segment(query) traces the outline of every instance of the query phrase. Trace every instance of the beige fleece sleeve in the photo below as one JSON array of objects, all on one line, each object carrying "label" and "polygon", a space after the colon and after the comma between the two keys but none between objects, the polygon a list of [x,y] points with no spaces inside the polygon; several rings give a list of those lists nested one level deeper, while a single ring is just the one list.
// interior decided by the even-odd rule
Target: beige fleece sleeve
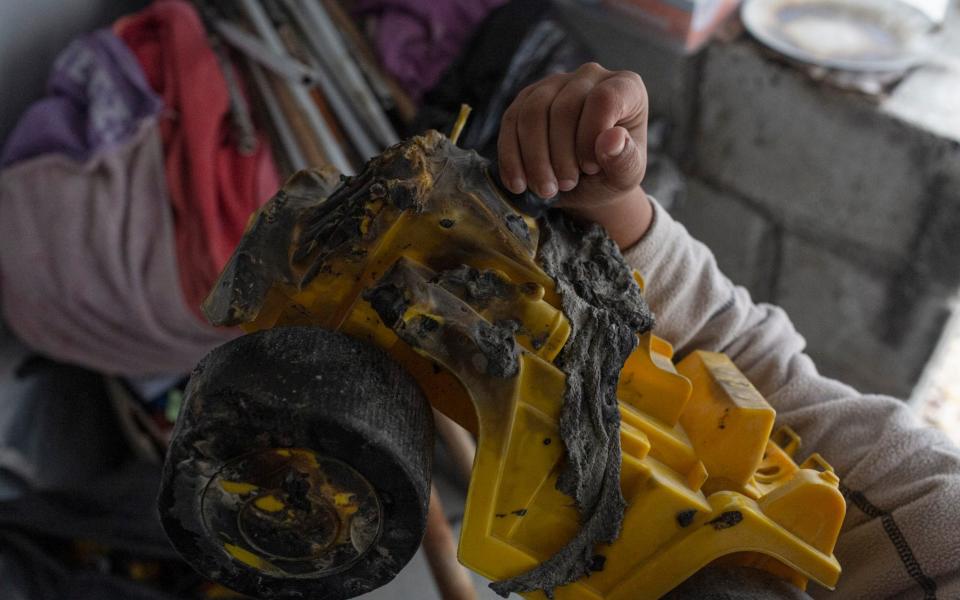
[{"label": "beige fleece sleeve", "polygon": [[809,591],[814,597],[880,599],[960,599],[960,450],[939,432],[921,423],[905,403],[890,397],[861,394],[845,384],[819,375],[812,360],[803,352],[805,343],[781,308],[766,304],[754,304],[745,288],[733,285],[719,270],[712,253],[654,201],[654,224],[642,240],[623,253],[628,262],[643,275],[646,282],[645,296],[656,316],[655,332],[675,345],[678,360],[696,348],[727,353],[776,410],[778,422],[791,426],[803,439],[798,459],[817,451],[836,468],[849,509],[836,551],[843,570],[837,589],[831,593],[812,584]]}]

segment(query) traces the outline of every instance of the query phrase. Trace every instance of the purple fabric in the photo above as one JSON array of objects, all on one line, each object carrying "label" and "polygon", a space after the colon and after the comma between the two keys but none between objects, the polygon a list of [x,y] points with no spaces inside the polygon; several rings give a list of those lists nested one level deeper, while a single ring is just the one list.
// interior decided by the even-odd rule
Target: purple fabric
[{"label": "purple fabric", "polygon": [[24,114],[7,140],[0,156],[0,166],[5,166],[43,154],[54,153],[64,154],[75,160],[85,160],[95,151],[117,145],[133,135],[143,118],[157,113],[163,108],[162,100],[152,91],[135,57],[123,42],[107,28],[74,40],[56,59],[47,83],[48,96],[34,103]]},{"label": "purple fabric", "polygon": [[423,94],[436,84],[442,74],[458,55],[463,45],[490,11],[507,2],[504,0],[356,0],[354,7],[355,14],[362,17],[376,16],[378,20],[375,37],[376,50],[385,68],[415,101],[419,101]]}]

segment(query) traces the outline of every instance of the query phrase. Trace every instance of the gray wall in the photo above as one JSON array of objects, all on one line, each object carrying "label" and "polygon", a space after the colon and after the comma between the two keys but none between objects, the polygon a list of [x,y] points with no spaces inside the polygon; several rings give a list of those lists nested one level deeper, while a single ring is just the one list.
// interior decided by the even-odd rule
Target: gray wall
[{"label": "gray wall", "polygon": [[0,95],[0,140],[4,140],[27,105],[42,94],[49,68],[57,54],[78,34],[109,24],[118,16],[137,10],[147,3],[139,0],[1,0],[0,5],[0,84],[2,88]]},{"label": "gray wall", "polygon": [[714,44],[706,54],[699,87],[699,107],[687,170],[690,177],[687,198],[675,215],[713,250],[721,267],[737,282],[749,288],[755,299],[780,304],[789,314],[821,371],[867,392],[881,392],[907,399],[938,341],[960,283],[960,141],[944,137],[888,113],[874,102],[812,82],[796,69],[781,64],[746,38],[734,43]]}]

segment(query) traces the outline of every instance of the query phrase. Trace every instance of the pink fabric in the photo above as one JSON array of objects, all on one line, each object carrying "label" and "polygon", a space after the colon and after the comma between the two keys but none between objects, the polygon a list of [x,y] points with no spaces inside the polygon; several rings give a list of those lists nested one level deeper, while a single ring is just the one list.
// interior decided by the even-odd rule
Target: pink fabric
[{"label": "pink fabric", "polygon": [[62,154],[46,154],[19,162],[0,172],[0,301],[7,324],[26,344],[47,356],[113,375],[140,376],[188,372],[212,348],[240,332],[215,329],[201,322],[188,308],[180,288],[174,248],[174,226],[163,169],[163,154],[155,116],[142,120],[134,134],[121,145],[99,151],[82,163]]},{"label": "pink fabric", "polygon": [[166,175],[173,207],[180,278],[188,304],[196,312],[240,239],[250,214],[268,199],[279,187],[279,181],[265,137],[260,133],[256,151],[248,156],[240,153],[230,135],[229,96],[227,85],[216,56],[210,47],[199,16],[190,4],[181,0],[158,0],[142,11],[117,22],[114,30],[131,49],[142,66],[151,85],[163,99],[167,110],[160,126],[165,155]]}]

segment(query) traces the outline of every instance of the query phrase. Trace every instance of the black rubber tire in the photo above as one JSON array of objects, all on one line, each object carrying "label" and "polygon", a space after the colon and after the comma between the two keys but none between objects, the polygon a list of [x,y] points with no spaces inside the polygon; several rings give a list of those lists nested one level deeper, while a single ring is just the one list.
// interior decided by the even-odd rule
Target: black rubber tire
[{"label": "black rubber tire", "polygon": [[[260,598],[310,598],[316,600],[341,600],[365,593],[390,581],[417,551],[425,529],[430,493],[433,428],[431,409],[413,379],[381,350],[337,332],[314,328],[276,328],[247,335],[220,346],[203,359],[192,374],[163,471],[159,503],[162,524],[177,550],[202,574],[237,591]],[[322,577],[273,577],[232,558],[224,550],[223,541],[203,523],[201,499],[209,483],[226,464],[248,453],[280,448],[303,448],[346,463],[367,479],[377,492],[382,509],[380,535],[370,548],[345,569]]]}]

